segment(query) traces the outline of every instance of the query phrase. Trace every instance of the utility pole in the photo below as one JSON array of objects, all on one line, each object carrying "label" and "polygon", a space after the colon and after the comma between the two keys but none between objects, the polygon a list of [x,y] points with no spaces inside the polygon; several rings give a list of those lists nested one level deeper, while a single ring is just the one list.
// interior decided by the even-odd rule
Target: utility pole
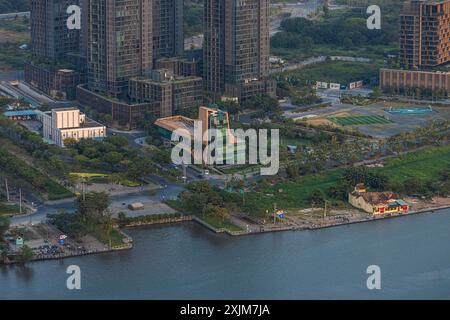
[{"label": "utility pole", "polygon": [[10,197],[9,192],[8,181],[6,177],[5,179],[5,186],[6,192],[7,202],[11,201],[10,200]]},{"label": "utility pole", "polygon": [[85,198],[85,181],[83,177],[81,181],[82,185],[82,193],[83,201],[87,200]]},{"label": "utility pole", "polygon": [[276,224],[276,203],[274,203],[274,210],[273,214],[274,220],[274,224]]},{"label": "utility pole", "polygon": [[328,200],[325,200],[324,215],[324,220],[326,218],[328,206]]},{"label": "utility pole", "polygon": [[22,190],[20,187],[19,192],[19,202],[20,214],[22,214]]}]

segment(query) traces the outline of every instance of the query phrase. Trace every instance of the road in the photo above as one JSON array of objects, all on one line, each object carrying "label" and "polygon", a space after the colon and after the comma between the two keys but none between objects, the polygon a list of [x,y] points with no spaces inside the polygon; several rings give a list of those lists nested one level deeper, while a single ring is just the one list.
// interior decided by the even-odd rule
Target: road
[{"label": "road", "polygon": [[19,12],[17,13],[12,13],[0,14],[0,20],[6,20],[15,19],[17,17],[30,17],[30,12]]},{"label": "road", "polygon": [[[173,199],[176,199],[179,194],[185,190],[183,186],[167,182],[167,181],[160,177],[155,176],[151,176],[151,180],[156,183],[160,184],[162,188],[158,190],[154,196],[150,196],[148,191],[145,191],[128,194],[112,196],[110,198],[110,204],[115,207],[120,206],[126,206],[131,203],[138,202],[144,202],[150,200],[161,201]],[[57,201],[51,201],[39,204],[35,213],[23,216],[16,216],[11,219],[11,225],[17,225],[30,223],[38,223],[46,219],[48,214],[56,213],[61,210],[63,210],[72,213],[76,210],[74,202],[74,198],[70,198]]]}]

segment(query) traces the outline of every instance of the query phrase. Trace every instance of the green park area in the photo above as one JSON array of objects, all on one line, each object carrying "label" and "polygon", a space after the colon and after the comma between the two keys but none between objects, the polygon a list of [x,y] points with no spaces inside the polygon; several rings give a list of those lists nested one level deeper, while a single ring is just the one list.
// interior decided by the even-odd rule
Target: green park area
[{"label": "green park area", "polygon": [[[245,197],[245,204],[241,207],[250,214],[260,216],[265,216],[267,210],[271,211],[274,205],[286,209],[298,209],[311,207],[312,195],[315,193],[337,205],[345,205],[345,193],[351,190],[352,186],[350,184],[342,186],[346,169],[335,169],[322,173],[305,175],[293,181],[283,182],[262,188],[257,192],[246,192]],[[450,146],[429,148],[386,160],[384,166],[379,168],[363,168],[375,176],[382,176],[384,182],[380,189],[386,189],[403,194],[409,194],[413,193],[426,194],[431,191],[433,183],[439,183],[446,188],[450,187],[446,175],[450,170]],[[340,197],[335,197],[334,193],[338,193]]]},{"label": "green park area", "polygon": [[[302,60],[308,57],[323,55],[363,57],[379,60],[384,58],[387,54],[395,54],[398,49],[398,29],[400,5],[394,1],[383,5],[383,28],[379,30],[369,30],[366,24],[367,14],[360,8],[349,8],[337,10],[326,10],[322,16],[314,19],[307,19],[302,17],[288,18],[281,22],[281,32],[276,33],[271,39],[271,53],[288,60]],[[372,3],[367,2],[366,8]]]},{"label": "green park area", "polygon": [[231,231],[241,231],[241,228],[235,225],[231,220],[231,213],[236,211],[240,204],[242,204],[242,198],[237,194],[226,192],[210,185],[207,181],[199,181],[191,183],[187,186],[187,190],[180,195],[179,199],[166,201],[166,203],[180,212],[195,216],[216,229],[225,229]]},{"label": "green park area", "polygon": [[20,209],[18,205],[13,204],[1,203],[0,201],[0,216],[3,215],[9,215],[18,214],[20,211]]},{"label": "green park area", "polygon": [[334,117],[330,118],[330,120],[337,124],[342,126],[363,125],[371,125],[386,124],[390,124],[394,122],[382,116],[374,115],[372,116],[360,116],[338,117]]},{"label": "green park area", "polygon": [[338,61],[326,61],[326,62],[310,65],[301,69],[296,70],[283,73],[286,79],[288,79],[290,83],[296,83],[300,84],[313,83],[317,81],[330,82],[334,83],[347,84],[351,82],[363,80],[364,81],[369,81],[372,77],[378,77],[379,69],[382,65],[379,63]]},{"label": "green park area", "polygon": [[72,196],[71,192],[44,174],[6,150],[0,150],[0,168],[9,179],[11,185],[25,185],[25,188],[49,200],[56,200]]},{"label": "green park area", "polygon": [[29,50],[20,48],[21,45],[28,44],[30,40],[29,21],[27,18],[18,18],[15,20],[8,20],[0,21],[0,68],[5,68],[22,69],[24,63],[28,60],[30,55]]}]

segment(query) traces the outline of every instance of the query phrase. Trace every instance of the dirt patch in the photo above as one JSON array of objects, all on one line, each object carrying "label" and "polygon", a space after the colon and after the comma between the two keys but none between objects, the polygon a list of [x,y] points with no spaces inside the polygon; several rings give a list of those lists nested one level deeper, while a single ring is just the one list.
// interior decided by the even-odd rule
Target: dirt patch
[{"label": "dirt patch", "polygon": [[450,198],[444,197],[436,197],[431,200],[427,200],[415,198],[407,197],[403,199],[405,200],[405,201],[411,204],[411,210],[414,211],[421,211],[429,209],[431,210],[434,208],[449,206],[450,208]]},{"label": "dirt patch", "polygon": [[11,30],[0,29],[0,43],[5,43],[9,42],[16,43],[25,43],[29,41],[29,36],[25,33],[10,31]]},{"label": "dirt patch", "polygon": [[307,124],[313,126],[332,126],[337,127],[337,125],[333,122],[325,118],[312,118],[312,119],[305,120]]},{"label": "dirt patch", "polygon": [[112,212],[114,217],[117,217],[120,212],[122,212],[128,217],[135,217],[152,215],[161,214],[170,214],[178,212],[160,201],[150,201],[152,200],[143,202],[144,208],[140,210],[130,210],[128,207],[129,203],[121,206],[110,207],[111,212]]}]

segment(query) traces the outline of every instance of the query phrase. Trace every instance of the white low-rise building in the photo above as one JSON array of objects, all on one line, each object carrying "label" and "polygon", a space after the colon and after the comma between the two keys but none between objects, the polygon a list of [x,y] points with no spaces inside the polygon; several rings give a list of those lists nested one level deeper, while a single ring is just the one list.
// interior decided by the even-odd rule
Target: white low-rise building
[{"label": "white low-rise building", "polygon": [[78,108],[61,108],[59,109],[53,109],[52,111],[46,112],[42,115],[43,131],[43,135],[44,139],[49,140],[53,142],[60,147],[64,147],[64,141],[69,138],[74,138],[77,142],[81,139],[101,139],[106,137],[106,127],[82,114]]}]

